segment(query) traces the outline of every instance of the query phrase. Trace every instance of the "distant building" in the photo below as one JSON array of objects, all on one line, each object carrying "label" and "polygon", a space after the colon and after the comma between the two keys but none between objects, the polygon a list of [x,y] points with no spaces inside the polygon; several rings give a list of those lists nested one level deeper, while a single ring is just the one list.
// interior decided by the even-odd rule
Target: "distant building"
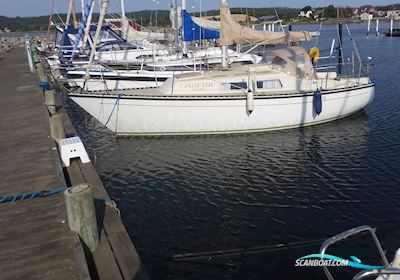
[{"label": "distant building", "polygon": [[352,8],[352,14],[354,15],[358,15],[359,13],[359,9],[357,8]]},{"label": "distant building", "polygon": [[392,18],[396,18],[400,16],[400,10],[389,10],[387,11],[386,12],[386,17]]},{"label": "distant building", "polygon": [[302,11],[301,10],[298,16],[299,17],[303,17],[310,18],[313,12],[310,10],[306,12]]},{"label": "distant building", "polygon": [[366,12],[365,12],[361,14],[360,17],[361,20],[371,20],[373,17],[373,15]]},{"label": "distant building", "polygon": [[360,8],[362,12],[366,12],[371,14],[376,13],[376,8],[374,6],[368,5],[364,5],[366,6],[363,6]]}]

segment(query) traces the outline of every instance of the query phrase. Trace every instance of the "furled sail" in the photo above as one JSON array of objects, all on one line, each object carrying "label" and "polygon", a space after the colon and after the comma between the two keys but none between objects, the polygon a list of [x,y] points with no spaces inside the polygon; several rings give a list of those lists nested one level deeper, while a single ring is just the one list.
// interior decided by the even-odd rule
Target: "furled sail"
[{"label": "furled sail", "polygon": [[193,21],[193,22],[200,26],[201,27],[210,30],[219,31],[221,28],[221,24],[219,21],[213,20],[209,20],[198,17],[191,16],[193,17],[191,17]]},{"label": "furled sail", "polygon": [[243,26],[234,20],[231,15],[228,5],[226,1],[221,1],[220,13],[221,19],[221,45],[228,46],[226,45],[243,44],[261,44],[266,45],[281,44],[290,42],[307,41],[311,40],[311,36],[309,32],[279,32],[263,31],[255,30],[249,27]]},{"label": "furled sail", "polygon": [[91,8],[94,3],[94,0],[88,0],[87,5],[86,3],[84,14],[82,15],[82,19],[78,30],[78,34],[73,45],[73,49],[71,58],[71,62],[74,58],[74,55],[76,50],[77,50],[78,45],[83,38],[87,23],[90,25],[90,22],[88,23],[87,22]]},{"label": "furled sail", "polygon": [[182,10],[183,18],[183,40],[186,41],[190,41],[206,39],[216,39],[220,37],[220,32],[215,30],[211,30],[203,27],[193,21],[192,18],[186,10]]}]

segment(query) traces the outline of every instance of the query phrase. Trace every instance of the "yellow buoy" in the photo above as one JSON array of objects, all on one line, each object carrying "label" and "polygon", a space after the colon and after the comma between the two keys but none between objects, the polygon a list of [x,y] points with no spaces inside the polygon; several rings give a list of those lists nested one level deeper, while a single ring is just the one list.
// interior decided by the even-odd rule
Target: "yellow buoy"
[{"label": "yellow buoy", "polygon": [[312,47],[309,52],[309,55],[313,64],[316,64],[319,58],[320,52],[319,54],[319,49],[316,47]]}]

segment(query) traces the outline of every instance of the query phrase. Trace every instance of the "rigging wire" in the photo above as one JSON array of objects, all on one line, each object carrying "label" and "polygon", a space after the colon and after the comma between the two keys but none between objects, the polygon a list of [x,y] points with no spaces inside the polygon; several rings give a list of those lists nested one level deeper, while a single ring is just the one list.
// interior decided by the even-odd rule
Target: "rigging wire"
[{"label": "rigging wire", "polygon": [[58,18],[61,22],[63,26],[65,26],[65,22],[63,20],[60,16],[57,10],[54,8],[55,13]]},{"label": "rigging wire", "polygon": [[275,13],[275,15],[277,18],[279,22],[281,30],[284,32],[285,31],[283,27],[282,23],[275,7],[273,7],[273,5],[272,0],[270,2],[271,8],[273,8]]}]

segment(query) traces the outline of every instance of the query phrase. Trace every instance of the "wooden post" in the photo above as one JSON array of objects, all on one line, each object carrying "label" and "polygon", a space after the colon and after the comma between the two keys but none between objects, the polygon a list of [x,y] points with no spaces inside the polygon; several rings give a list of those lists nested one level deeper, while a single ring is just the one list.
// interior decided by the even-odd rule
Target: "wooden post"
[{"label": "wooden post", "polygon": [[57,140],[61,139],[65,138],[65,132],[62,117],[63,119],[63,115],[59,114],[55,114],[51,116],[50,117],[49,121],[50,123],[50,130],[51,136],[54,140],[59,141]]},{"label": "wooden post", "polygon": [[55,94],[54,90],[45,90],[44,93],[44,104],[46,105],[49,112],[52,115],[56,113],[56,105]]},{"label": "wooden post", "polygon": [[64,193],[66,207],[67,211],[69,227],[71,231],[77,232],[84,243],[89,248],[91,252],[95,251],[99,243],[99,237],[94,203],[92,191],[92,185],[85,183],[66,189]]},{"label": "wooden post", "polygon": [[379,34],[379,19],[377,19],[376,22],[376,36],[380,35]]}]

